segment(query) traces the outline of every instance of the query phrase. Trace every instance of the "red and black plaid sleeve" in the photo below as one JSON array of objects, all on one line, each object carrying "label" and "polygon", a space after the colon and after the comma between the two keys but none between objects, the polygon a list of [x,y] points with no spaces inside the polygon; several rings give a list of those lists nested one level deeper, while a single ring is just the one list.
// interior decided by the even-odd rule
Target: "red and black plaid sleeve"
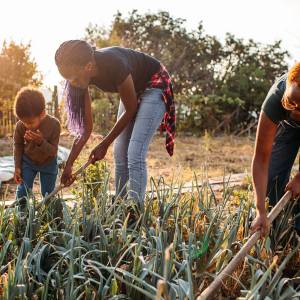
[{"label": "red and black plaid sleeve", "polygon": [[171,79],[165,67],[162,64],[160,70],[152,76],[150,81],[147,87],[150,88],[158,88],[163,91],[162,96],[163,100],[166,105],[166,111],[164,115],[162,123],[162,127],[166,134],[166,149],[170,156],[172,156],[174,151],[174,144],[176,128],[176,118],[175,105],[174,96],[173,92]]}]

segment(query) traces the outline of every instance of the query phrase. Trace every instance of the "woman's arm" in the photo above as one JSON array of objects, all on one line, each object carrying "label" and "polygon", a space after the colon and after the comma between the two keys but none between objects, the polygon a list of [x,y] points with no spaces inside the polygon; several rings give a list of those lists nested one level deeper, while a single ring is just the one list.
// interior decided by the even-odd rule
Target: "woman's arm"
[{"label": "woman's arm", "polygon": [[262,236],[266,235],[269,229],[269,223],[268,225],[267,215],[265,207],[265,201],[267,189],[268,174],[269,164],[272,148],[273,143],[277,129],[277,125],[268,118],[263,111],[260,116],[256,137],[255,147],[253,159],[252,164],[252,172],[254,188],[254,192],[255,200],[256,204],[257,216],[252,225],[252,231],[261,230]]},{"label": "woman's arm", "polygon": [[107,149],[116,138],[123,130],[135,116],[137,111],[138,106],[138,102],[137,97],[135,92],[133,80],[131,75],[128,75],[126,79],[122,82],[118,88],[120,95],[120,97],[125,109],[125,111],[122,115],[117,121],[114,126],[100,144],[92,151],[90,156],[93,162],[103,159],[106,155]]},{"label": "woman's arm", "polygon": [[257,210],[261,213],[265,213],[265,202],[267,186],[269,164],[272,148],[273,143],[276,133],[277,125],[274,123],[262,112],[259,120],[256,138],[254,154],[252,164],[252,172],[254,187],[256,204]]},{"label": "woman's arm", "polygon": [[63,184],[66,186],[70,185],[74,180],[74,178],[71,178],[72,172],[72,167],[75,160],[76,160],[80,153],[82,149],[88,140],[92,132],[93,124],[91,108],[91,101],[90,96],[88,90],[87,90],[84,98],[85,106],[85,112],[84,127],[83,134],[79,137],[74,140],[69,156],[67,160],[66,165],[64,171],[62,175],[61,182]]}]

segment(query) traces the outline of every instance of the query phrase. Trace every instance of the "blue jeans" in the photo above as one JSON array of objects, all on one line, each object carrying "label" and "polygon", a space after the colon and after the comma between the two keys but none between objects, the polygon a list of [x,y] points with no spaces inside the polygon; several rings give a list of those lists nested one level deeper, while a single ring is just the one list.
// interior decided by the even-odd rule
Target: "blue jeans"
[{"label": "blue jeans", "polygon": [[41,193],[44,197],[47,193],[48,194],[54,190],[58,171],[57,157],[53,158],[54,159],[44,165],[37,165],[27,157],[23,154],[22,161],[21,170],[21,174],[23,181],[23,183],[17,186],[16,198],[20,200],[23,198],[28,196],[32,189],[35,177],[39,172],[40,178]]},{"label": "blue jeans", "polygon": [[[298,152],[300,144],[300,128],[295,128],[284,122],[281,122],[278,126],[275,139],[272,148],[272,152],[270,160],[268,180],[267,195],[269,198],[271,206],[274,206],[284,194],[284,189],[290,178],[291,170]],[[300,217],[296,217],[295,221],[295,225],[296,231],[300,233]],[[295,209],[294,213],[299,215],[300,211],[300,203],[298,199]]]},{"label": "blue jeans", "polygon": [[[147,174],[146,157],[149,145],[152,138],[159,126],[161,122],[166,109],[164,101],[162,99],[162,90],[154,88],[146,89],[141,96],[141,101],[135,119],[132,120],[116,139],[114,143],[115,177],[116,196],[126,197],[127,193],[126,186],[128,181],[129,184],[128,197],[134,199],[140,204],[143,204],[147,182]],[[125,110],[121,100],[120,102],[118,113],[118,119],[122,115]]]}]

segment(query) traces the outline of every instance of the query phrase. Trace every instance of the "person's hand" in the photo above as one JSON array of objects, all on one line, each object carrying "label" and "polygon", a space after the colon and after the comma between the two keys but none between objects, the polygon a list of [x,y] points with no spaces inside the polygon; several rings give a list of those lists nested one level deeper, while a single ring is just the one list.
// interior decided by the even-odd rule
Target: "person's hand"
[{"label": "person's hand", "polygon": [[32,140],[32,139],[29,135],[29,130],[27,130],[25,131],[24,140],[27,142],[31,142]]},{"label": "person's hand", "polygon": [[21,175],[21,170],[20,168],[16,168],[14,174],[14,180],[17,184],[21,184],[23,181]]},{"label": "person's hand", "polygon": [[35,132],[30,130],[26,130],[24,137],[24,138],[27,142],[34,141],[37,145],[41,145],[43,141],[44,138],[41,132],[38,130]]},{"label": "person's hand", "polygon": [[253,221],[250,228],[252,233],[253,233],[260,230],[261,235],[261,239],[262,238],[269,234],[270,228],[270,223],[266,213],[260,213],[258,212],[255,219]]},{"label": "person's hand", "polygon": [[101,143],[93,149],[89,157],[89,160],[92,162],[90,163],[94,163],[99,160],[102,160],[105,156],[107,152],[108,146],[104,143],[103,142]]},{"label": "person's hand", "polygon": [[286,191],[290,190],[292,193],[292,198],[295,198],[299,196],[300,194],[300,173],[298,173],[286,186],[285,191]]},{"label": "person's hand", "polygon": [[63,171],[61,178],[61,184],[66,187],[70,186],[75,180],[76,179],[75,176],[72,175],[72,167],[70,166],[66,166]]}]

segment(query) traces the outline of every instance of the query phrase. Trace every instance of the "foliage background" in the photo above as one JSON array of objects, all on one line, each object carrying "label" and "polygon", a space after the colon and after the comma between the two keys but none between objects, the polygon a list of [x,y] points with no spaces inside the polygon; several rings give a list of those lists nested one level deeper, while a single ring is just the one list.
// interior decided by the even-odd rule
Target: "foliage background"
[{"label": "foliage background", "polygon": [[[185,26],[185,20],[180,18],[174,18],[167,12],[149,13],[141,14],[135,10],[125,16],[118,12],[114,17],[111,27],[107,28],[91,23],[86,29],[85,40],[98,47],[105,47],[118,45],[142,51],[159,59],[168,68],[173,80],[177,106],[177,131],[200,134],[205,130],[216,132],[222,131],[231,132],[237,132],[256,122],[261,105],[268,91],[275,79],[287,70],[287,59],[289,55],[287,51],[282,49],[280,41],[267,45],[259,43],[253,40],[243,40],[229,33],[223,41],[214,36],[206,34],[201,22],[196,30],[188,31]],[[19,88],[26,85],[40,86],[42,82],[42,77],[33,58],[30,57],[30,44],[25,45],[12,42],[8,44],[4,42],[0,55],[0,103],[8,102],[11,104]],[[109,94],[93,89],[92,92],[95,130],[104,134],[112,127],[116,117],[119,99],[116,95]]]}]

